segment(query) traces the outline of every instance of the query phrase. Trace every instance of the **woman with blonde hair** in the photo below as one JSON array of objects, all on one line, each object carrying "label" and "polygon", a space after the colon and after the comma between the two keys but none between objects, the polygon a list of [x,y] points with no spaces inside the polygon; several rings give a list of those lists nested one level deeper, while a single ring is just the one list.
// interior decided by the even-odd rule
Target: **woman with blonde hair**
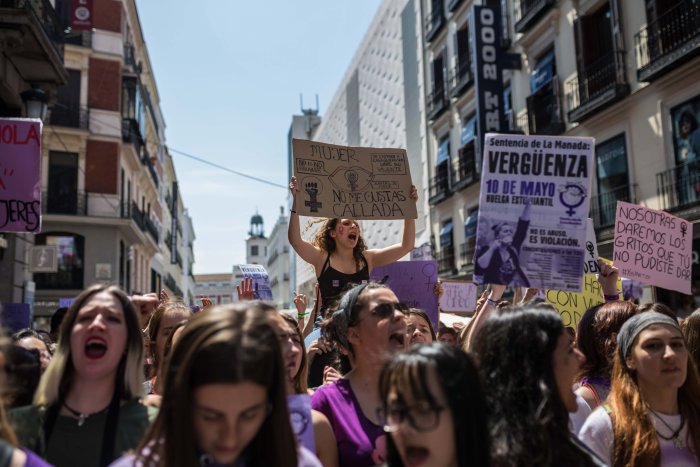
[{"label": "woman with blonde hair", "polygon": [[21,444],[30,447],[56,466],[106,466],[124,452],[134,448],[149,424],[149,410],[138,401],[142,391],[143,340],[137,314],[126,295],[116,286],[95,285],[82,292],[69,309],[61,326],[57,349],[47,369],[43,375],[35,397],[35,405],[14,410],[12,416]]},{"label": "woman with blonde hair", "polygon": [[641,465],[646,466],[694,466],[700,464],[700,380],[696,366],[689,357],[685,342],[677,321],[665,315],[655,312],[645,312],[628,319],[618,333],[612,375],[612,388],[605,405],[596,409],[586,421],[579,433],[579,438],[610,465],[616,467]]}]

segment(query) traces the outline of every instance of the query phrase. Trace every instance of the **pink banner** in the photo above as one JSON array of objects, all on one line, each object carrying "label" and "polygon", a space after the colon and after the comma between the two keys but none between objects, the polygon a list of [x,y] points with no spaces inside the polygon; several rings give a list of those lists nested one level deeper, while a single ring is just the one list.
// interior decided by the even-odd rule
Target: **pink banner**
[{"label": "pink banner", "polygon": [[41,224],[41,208],[40,204],[41,196],[40,174],[41,162],[41,140],[42,122],[37,119],[0,119],[0,232],[26,232],[39,233]]},{"label": "pink banner", "polygon": [[691,277],[693,228],[691,223],[684,219],[671,215],[664,211],[656,210],[624,202],[618,200],[616,213],[614,247],[614,265],[619,268],[621,276],[647,284],[681,292],[687,294],[691,294]]},{"label": "pink banner", "polygon": [[74,31],[90,31],[93,27],[93,21],[92,17],[93,7],[93,0],[72,0],[71,11],[71,29]]}]

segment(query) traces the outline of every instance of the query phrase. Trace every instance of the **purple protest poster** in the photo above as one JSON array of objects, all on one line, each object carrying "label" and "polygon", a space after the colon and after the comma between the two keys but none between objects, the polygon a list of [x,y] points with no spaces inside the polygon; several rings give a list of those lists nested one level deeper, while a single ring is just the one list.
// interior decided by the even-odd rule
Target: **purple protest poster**
[{"label": "purple protest poster", "polygon": [[306,394],[293,394],[287,396],[288,407],[290,415],[290,420],[293,431],[296,436],[299,443],[312,452],[316,452],[311,410],[311,397]]},{"label": "purple protest poster", "polygon": [[614,265],[618,267],[622,276],[645,284],[657,286],[687,294],[691,294],[691,276],[693,225],[686,220],[672,215],[666,212],[624,202],[618,200],[616,211],[614,246]]},{"label": "purple protest poster", "polygon": [[438,277],[437,265],[436,261],[398,261],[391,264],[374,268],[371,273],[370,277],[372,281],[381,281],[386,277],[385,282],[397,296],[399,300],[413,308],[419,308],[427,313],[435,329],[437,329],[439,319],[438,312],[438,298],[434,291],[435,284]]},{"label": "purple protest poster", "polygon": [[37,119],[0,119],[0,232],[40,232],[41,222],[41,208],[40,204],[41,196],[40,174],[41,162],[41,141],[42,121]]}]

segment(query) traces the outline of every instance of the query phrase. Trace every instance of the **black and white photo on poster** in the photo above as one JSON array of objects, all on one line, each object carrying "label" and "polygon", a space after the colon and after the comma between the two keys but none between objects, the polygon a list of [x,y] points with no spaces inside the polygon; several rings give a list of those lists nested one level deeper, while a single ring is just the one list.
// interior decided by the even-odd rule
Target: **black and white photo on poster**
[{"label": "black and white photo on poster", "polygon": [[516,286],[569,291],[580,291],[582,286],[584,255],[586,251],[586,236],[594,144],[594,138],[509,135],[490,133],[485,138],[481,184],[480,203],[473,278],[476,283],[497,283]]}]

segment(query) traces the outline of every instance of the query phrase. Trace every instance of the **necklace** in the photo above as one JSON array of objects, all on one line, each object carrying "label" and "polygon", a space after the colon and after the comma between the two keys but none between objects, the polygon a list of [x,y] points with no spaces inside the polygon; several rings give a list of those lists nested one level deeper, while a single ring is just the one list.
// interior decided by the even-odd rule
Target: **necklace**
[{"label": "necklace", "polygon": [[657,429],[656,431],[658,436],[667,441],[672,441],[674,446],[679,449],[684,449],[686,446],[685,440],[680,438],[680,433],[683,428],[685,424],[685,419],[682,413],[680,414],[681,420],[679,427],[675,430],[657,413],[649,407],[649,411],[671,431],[672,435],[668,437],[661,435]]},{"label": "necklace", "polygon": [[91,413],[82,413],[72,408],[64,401],[63,406],[74,416],[78,418],[78,427],[82,427],[86,420],[89,416],[101,413],[106,411],[110,407],[108,406],[101,410]]}]

